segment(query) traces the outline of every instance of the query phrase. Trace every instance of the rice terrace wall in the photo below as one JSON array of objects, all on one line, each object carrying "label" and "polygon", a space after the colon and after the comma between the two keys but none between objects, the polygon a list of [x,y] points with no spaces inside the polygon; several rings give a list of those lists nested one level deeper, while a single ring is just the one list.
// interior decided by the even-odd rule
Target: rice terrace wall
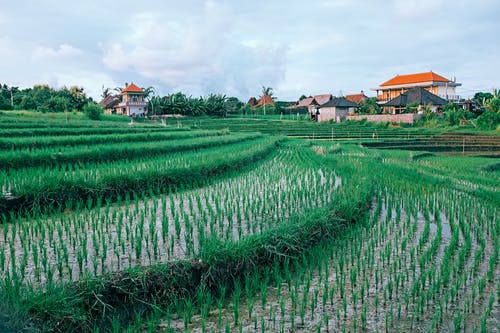
[{"label": "rice terrace wall", "polygon": [[346,120],[355,120],[357,121],[365,119],[371,122],[387,122],[406,123],[411,124],[415,121],[421,118],[423,116],[420,114],[405,114],[387,115],[365,115],[347,116]]}]

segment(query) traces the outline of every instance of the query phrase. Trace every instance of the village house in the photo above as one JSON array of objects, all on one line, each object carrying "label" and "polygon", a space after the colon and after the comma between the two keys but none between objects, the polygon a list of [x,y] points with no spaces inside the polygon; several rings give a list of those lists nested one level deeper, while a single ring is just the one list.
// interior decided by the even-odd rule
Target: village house
[{"label": "village house", "polygon": [[309,116],[311,120],[316,120],[316,107],[325,103],[333,99],[333,96],[330,94],[319,94],[321,95],[310,96],[301,100],[297,101],[299,102],[292,108],[299,110],[303,110],[306,109]]},{"label": "village house", "polygon": [[99,102],[99,104],[103,109],[105,114],[112,114],[116,113],[116,111],[115,107],[120,101],[120,100],[117,96],[109,95]]},{"label": "village house", "polygon": [[363,90],[358,94],[356,94],[346,95],[345,98],[350,101],[359,105],[363,104],[368,98],[369,97],[365,95]]},{"label": "village house", "polygon": [[460,97],[456,95],[455,88],[462,85],[455,82],[455,79],[451,80],[431,71],[421,73],[398,75],[383,83],[378,87],[371,89],[377,92],[377,98],[380,105],[393,99],[406,92],[410,89],[416,87],[420,87],[441,98],[451,102],[457,102]]},{"label": "village house", "polygon": [[342,97],[339,98],[334,98],[327,102],[321,105],[316,106],[314,118],[317,122],[333,120],[336,122],[339,122],[347,118],[349,114],[354,112],[357,106],[357,104]]},{"label": "village house", "polygon": [[254,97],[250,97],[249,101],[248,99],[247,105],[248,105],[253,108],[255,108],[257,104],[257,99]]},{"label": "village house", "polygon": [[316,106],[323,104],[331,100],[334,97],[330,94],[321,94],[319,95],[311,96],[303,99],[299,101],[296,107],[299,108],[307,108],[311,117],[315,114]]},{"label": "village house", "polygon": [[267,95],[263,95],[258,101],[255,107],[266,106],[274,106],[274,101],[271,96]]},{"label": "village house", "polygon": [[148,103],[144,99],[144,90],[132,83],[121,91],[121,95],[122,99],[115,107],[117,114],[121,114],[129,116],[138,117],[144,117],[147,113],[147,107]]},{"label": "village house", "polygon": [[404,93],[389,101],[383,104],[382,107],[384,112],[392,114],[396,114],[405,113],[407,105],[416,105],[416,111],[422,111],[422,108],[427,107],[433,112],[437,111],[439,107],[448,104],[448,101],[430,92],[422,87],[415,87],[408,90]]}]

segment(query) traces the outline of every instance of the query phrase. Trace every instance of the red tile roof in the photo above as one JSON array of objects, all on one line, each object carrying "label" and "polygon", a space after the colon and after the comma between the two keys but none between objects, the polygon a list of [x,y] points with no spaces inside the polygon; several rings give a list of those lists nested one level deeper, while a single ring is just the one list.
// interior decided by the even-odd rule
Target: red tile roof
[{"label": "red tile roof", "polygon": [[452,81],[446,78],[431,71],[431,72],[418,73],[412,74],[402,75],[398,75],[387,81],[381,84],[381,86],[387,86],[407,84],[417,83],[424,82],[450,82]]},{"label": "red tile roof", "polygon": [[358,94],[346,95],[345,98],[350,101],[358,104],[363,101],[368,97],[363,94],[364,93],[360,93]]},{"label": "red tile roof", "polygon": [[122,93],[124,92],[137,93],[144,93],[143,89],[142,89],[134,84],[132,83],[124,89],[123,88]]},{"label": "red tile roof", "polygon": [[264,103],[267,105],[274,105],[274,102],[272,98],[268,95],[263,95],[259,100],[257,104],[257,106],[261,106],[265,104]]},{"label": "red tile roof", "polygon": [[247,104],[251,106],[255,106],[257,103],[257,99],[255,97],[251,97],[248,101]]}]

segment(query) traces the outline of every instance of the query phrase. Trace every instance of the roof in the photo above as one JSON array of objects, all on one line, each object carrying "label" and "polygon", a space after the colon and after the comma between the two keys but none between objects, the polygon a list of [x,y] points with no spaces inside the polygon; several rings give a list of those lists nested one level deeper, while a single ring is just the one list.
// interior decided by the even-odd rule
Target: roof
[{"label": "roof", "polygon": [[345,97],[346,99],[357,104],[358,104],[368,98],[364,93],[358,93],[360,94],[356,94],[346,95]]},{"label": "roof", "polygon": [[257,106],[261,106],[265,104],[268,105],[274,105],[274,102],[270,95],[263,95],[259,100],[257,104]]},{"label": "roof", "polygon": [[126,92],[129,93],[144,93],[144,90],[132,83],[133,84],[131,84],[122,90],[122,93]]},{"label": "roof", "polygon": [[334,97],[330,94],[323,94],[319,95],[315,95],[314,97],[315,102],[316,101],[318,105],[321,105],[331,100]]},{"label": "roof", "polygon": [[397,75],[389,80],[381,84],[381,87],[388,86],[417,83],[426,82],[452,82],[452,81],[440,75],[431,71],[429,72],[420,73],[401,75]]},{"label": "roof", "polygon": [[115,96],[109,95],[99,102],[99,103],[102,107],[106,109],[114,107],[119,101],[119,99]]},{"label": "roof", "polygon": [[314,99],[313,97],[308,97],[306,98],[305,98],[299,101],[298,104],[299,107],[305,107],[310,106]]},{"label": "roof", "polygon": [[255,97],[251,97],[248,101],[247,104],[251,106],[255,106],[257,103],[257,99]]},{"label": "roof", "polygon": [[401,107],[408,105],[408,104],[417,103],[421,105],[444,105],[448,103],[445,99],[433,94],[425,89],[421,87],[415,87],[410,89],[406,92],[391,100],[383,104],[384,107],[388,106]]},{"label": "roof", "polygon": [[350,101],[343,97],[338,97],[340,98],[335,98],[319,106],[318,108],[329,107],[339,107],[344,108],[355,107],[358,105],[357,104],[351,101]]}]

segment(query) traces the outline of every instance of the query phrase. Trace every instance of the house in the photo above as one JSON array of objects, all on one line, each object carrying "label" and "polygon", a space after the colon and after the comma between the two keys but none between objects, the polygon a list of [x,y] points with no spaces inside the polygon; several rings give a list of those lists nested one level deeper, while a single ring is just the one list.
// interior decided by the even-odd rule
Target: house
[{"label": "house", "polygon": [[99,102],[99,104],[103,109],[105,114],[111,114],[116,113],[116,111],[115,107],[120,101],[120,99],[116,96],[109,95]]},{"label": "house", "polygon": [[253,108],[254,107],[257,105],[257,99],[255,97],[251,97],[248,101],[247,104]]},{"label": "house", "polygon": [[448,104],[448,101],[430,92],[422,87],[415,87],[408,90],[404,93],[389,101],[383,104],[383,110],[388,113],[395,114],[404,113],[407,105],[412,104],[416,104],[419,110],[423,107],[430,107],[431,111],[435,112],[440,107],[444,105]]},{"label": "house", "polygon": [[398,75],[383,83],[379,87],[371,89],[377,92],[377,97],[380,105],[382,105],[386,102],[393,99],[406,92],[410,89],[416,87],[420,87],[450,102],[455,102],[459,100],[459,96],[456,95],[455,88],[462,85],[460,84],[446,78],[432,71],[421,73]]},{"label": "house", "polygon": [[356,94],[346,95],[345,98],[350,101],[357,104],[358,105],[363,104],[368,98],[364,93],[364,91],[362,91],[358,94]]},{"label": "house", "polygon": [[274,101],[271,96],[267,95],[263,95],[259,100],[256,105],[256,107],[268,105],[269,106],[274,106]]},{"label": "house", "polygon": [[311,96],[298,101],[297,108],[307,108],[311,117],[311,119],[315,119],[316,107],[325,103],[333,99],[333,96],[330,94],[323,94],[319,95]]},{"label": "house", "polygon": [[115,107],[117,114],[121,114],[129,116],[138,117],[144,117],[147,113],[147,109],[148,103],[144,99],[144,90],[132,83],[121,91],[121,95],[122,99]]},{"label": "house", "polygon": [[357,104],[342,97],[339,98],[334,98],[327,102],[321,105],[317,106],[314,119],[319,122],[324,121],[334,120],[335,122],[339,122],[344,119],[346,119],[349,114],[354,112],[357,106]]}]

